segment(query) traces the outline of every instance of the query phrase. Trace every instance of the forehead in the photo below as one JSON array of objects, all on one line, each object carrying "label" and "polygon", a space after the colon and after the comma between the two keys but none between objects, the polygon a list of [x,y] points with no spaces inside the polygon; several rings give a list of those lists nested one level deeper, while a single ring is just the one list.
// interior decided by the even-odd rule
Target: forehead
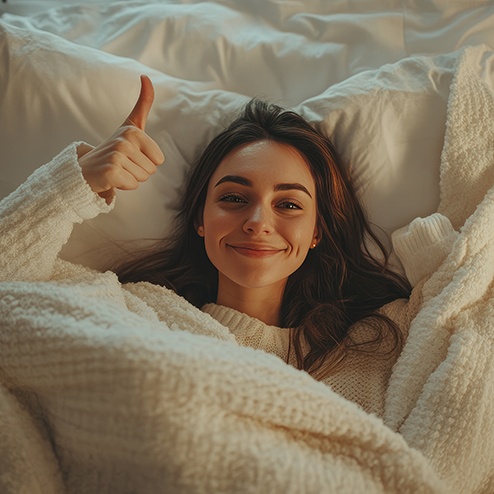
[{"label": "forehead", "polygon": [[223,159],[211,177],[213,185],[225,175],[237,175],[244,176],[254,183],[264,184],[268,183],[297,182],[305,186],[311,191],[315,191],[315,185],[309,168],[304,158],[293,146],[272,141],[265,140],[247,144],[236,149]]}]

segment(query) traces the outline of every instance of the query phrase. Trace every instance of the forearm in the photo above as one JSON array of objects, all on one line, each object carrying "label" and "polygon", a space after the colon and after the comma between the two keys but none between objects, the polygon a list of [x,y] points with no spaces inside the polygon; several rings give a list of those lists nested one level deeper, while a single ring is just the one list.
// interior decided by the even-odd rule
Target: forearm
[{"label": "forearm", "polygon": [[[112,205],[107,205],[105,201],[92,191],[83,178],[78,162],[77,146],[72,144],[47,164],[36,170],[26,181],[11,194],[0,202],[0,281],[39,281],[50,279],[55,262],[62,247],[67,241],[72,231],[73,225],[112,209]],[[82,143],[79,148],[82,153],[90,148]]]}]

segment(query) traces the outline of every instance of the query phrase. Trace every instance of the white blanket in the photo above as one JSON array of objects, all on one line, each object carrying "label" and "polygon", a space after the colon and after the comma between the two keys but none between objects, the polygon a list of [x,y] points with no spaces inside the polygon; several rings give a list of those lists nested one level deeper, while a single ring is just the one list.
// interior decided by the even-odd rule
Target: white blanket
[{"label": "white blanket", "polygon": [[223,493],[418,492],[494,492],[494,361],[493,357],[494,201],[494,97],[472,68],[478,54],[467,49],[459,63],[449,101],[446,139],[442,158],[440,211],[462,230],[447,259],[425,286],[425,304],[411,327],[407,343],[392,375],[384,421],[368,415],[305,374],[262,352],[239,347],[218,334],[219,339],[177,330],[181,320],[168,321],[174,332],[98,299],[98,286],[92,286],[85,299],[84,290],[55,284],[47,291],[43,283],[0,283],[0,344],[1,380],[0,395],[0,491],[10,493],[95,492],[138,492]]}]

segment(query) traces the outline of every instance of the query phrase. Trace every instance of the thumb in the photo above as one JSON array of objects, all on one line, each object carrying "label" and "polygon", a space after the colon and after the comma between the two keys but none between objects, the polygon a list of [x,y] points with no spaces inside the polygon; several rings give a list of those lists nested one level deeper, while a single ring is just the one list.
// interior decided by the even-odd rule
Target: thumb
[{"label": "thumb", "polygon": [[154,100],[154,88],[152,83],[148,76],[142,74],[140,78],[141,84],[141,90],[137,101],[133,109],[125,121],[123,125],[132,125],[144,131],[145,129],[147,118]]}]

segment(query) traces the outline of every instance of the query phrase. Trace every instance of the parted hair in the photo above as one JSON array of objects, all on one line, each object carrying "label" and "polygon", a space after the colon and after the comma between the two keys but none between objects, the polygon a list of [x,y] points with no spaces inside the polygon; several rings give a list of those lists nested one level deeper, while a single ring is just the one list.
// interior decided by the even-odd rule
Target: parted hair
[{"label": "parted hair", "polygon": [[[152,249],[118,267],[116,271],[122,282],[147,281],[168,287],[198,307],[217,300],[218,272],[207,256],[203,239],[195,231],[205,203],[209,180],[221,161],[236,149],[256,141],[269,140],[288,145],[296,149],[307,163],[316,187],[318,229],[320,238],[317,247],[310,250],[302,266],[288,278],[283,298],[280,318],[282,327],[290,328],[290,353],[294,352],[298,368],[308,371],[316,377],[326,375],[341,365],[350,352],[369,352],[379,356],[396,354],[402,347],[402,337],[399,328],[388,318],[377,310],[387,303],[410,295],[410,287],[407,281],[388,267],[388,256],[384,246],[370,226],[347,168],[343,166],[330,139],[295,112],[258,99],[253,99],[243,109],[237,118],[213,139],[191,169],[178,213],[171,233]],[[355,323],[365,319],[365,337],[353,338],[352,333]],[[372,254],[368,246],[373,243],[379,255]]]}]

